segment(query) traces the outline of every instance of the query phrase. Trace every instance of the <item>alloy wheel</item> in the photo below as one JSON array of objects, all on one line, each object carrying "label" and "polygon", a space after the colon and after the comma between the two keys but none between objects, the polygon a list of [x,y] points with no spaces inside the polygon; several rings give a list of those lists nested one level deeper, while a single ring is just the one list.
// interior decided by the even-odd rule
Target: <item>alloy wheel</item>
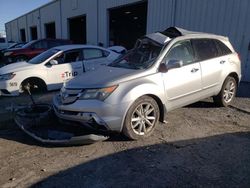
[{"label": "alloy wheel", "polygon": [[224,101],[227,103],[231,102],[233,100],[236,90],[236,86],[235,84],[231,79],[226,85],[224,89],[223,96]]},{"label": "alloy wheel", "polygon": [[156,119],[156,111],[154,107],[154,106],[149,103],[143,103],[139,105],[138,105],[132,114],[131,121],[131,125],[132,129],[135,133],[139,135],[143,135],[151,131],[151,130],[154,126]]}]

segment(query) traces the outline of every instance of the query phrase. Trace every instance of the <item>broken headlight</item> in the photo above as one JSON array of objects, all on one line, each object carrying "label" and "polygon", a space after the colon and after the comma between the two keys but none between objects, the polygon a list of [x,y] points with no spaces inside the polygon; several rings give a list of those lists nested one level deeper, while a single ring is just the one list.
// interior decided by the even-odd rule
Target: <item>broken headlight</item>
[{"label": "broken headlight", "polygon": [[105,101],[104,100],[118,87],[117,86],[113,86],[109,87],[96,89],[86,89],[81,93],[79,95],[79,100],[98,99],[97,100]]}]

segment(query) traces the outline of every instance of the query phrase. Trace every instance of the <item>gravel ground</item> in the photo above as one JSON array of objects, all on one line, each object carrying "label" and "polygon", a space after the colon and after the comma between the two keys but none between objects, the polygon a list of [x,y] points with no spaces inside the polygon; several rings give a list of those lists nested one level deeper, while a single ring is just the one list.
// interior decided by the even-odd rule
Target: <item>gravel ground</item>
[{"label": "gravel ground", "polygon": [[[250,187],[250,88],[244,85],[243,92],[235,101],[232,107],[226,108],[216,108],[210,99],[168,113],[168,124],[159,124],[153,135],[145,140],[137,141],[130,141],[119,135],[111,137],[109,140],[89,145],[74,147],[55,147],[42,145],[33,140],[16,127],[8,110],[11,109],[11,104],[27,104],[30,99],[26,96],[12,98],[0,97],[0,186],[4,188],[11,187],[123,187]],[[51,92],[44,95],[35,95],[36,100],[43,102],[50,102],[55,92]]]}]

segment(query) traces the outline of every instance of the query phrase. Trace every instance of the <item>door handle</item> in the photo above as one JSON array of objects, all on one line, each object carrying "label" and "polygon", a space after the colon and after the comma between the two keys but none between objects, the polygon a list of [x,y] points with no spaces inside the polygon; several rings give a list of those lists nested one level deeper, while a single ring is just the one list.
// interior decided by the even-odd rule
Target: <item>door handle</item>
[{"label": "door handle", "polygon": [[227,61],[223,60],[219,62],[221,63],[219,64],[223,64]]},{"label": "door handle", "polygon": [[190,71],[193,73],[197,72],[198,71],[200,70],[196,68],[194,68]]}]

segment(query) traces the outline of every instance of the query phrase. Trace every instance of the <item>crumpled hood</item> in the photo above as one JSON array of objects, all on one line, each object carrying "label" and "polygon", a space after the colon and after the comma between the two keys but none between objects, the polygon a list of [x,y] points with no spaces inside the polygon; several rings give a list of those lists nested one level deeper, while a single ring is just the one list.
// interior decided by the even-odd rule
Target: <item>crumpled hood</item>
[{"label": "crumpled hood", "polygon": [[131,69],[119,68],[107,66],[101,66],[101,67],[94,71],[87,72],[80,76],[68,81],[65,86],[67,88],[96,88],[108,86],[118,84],[141,76],[141,73],[145,72],[145,70],[135,70]]},{"label": "crumpled hood", "polygon": [[0,68],[0,75],[9,73],[16,72],[20,71],[34,68],[34,64],[30,64],[24,61],[25,62],[20,62],[14,63],[4,66]]}]

